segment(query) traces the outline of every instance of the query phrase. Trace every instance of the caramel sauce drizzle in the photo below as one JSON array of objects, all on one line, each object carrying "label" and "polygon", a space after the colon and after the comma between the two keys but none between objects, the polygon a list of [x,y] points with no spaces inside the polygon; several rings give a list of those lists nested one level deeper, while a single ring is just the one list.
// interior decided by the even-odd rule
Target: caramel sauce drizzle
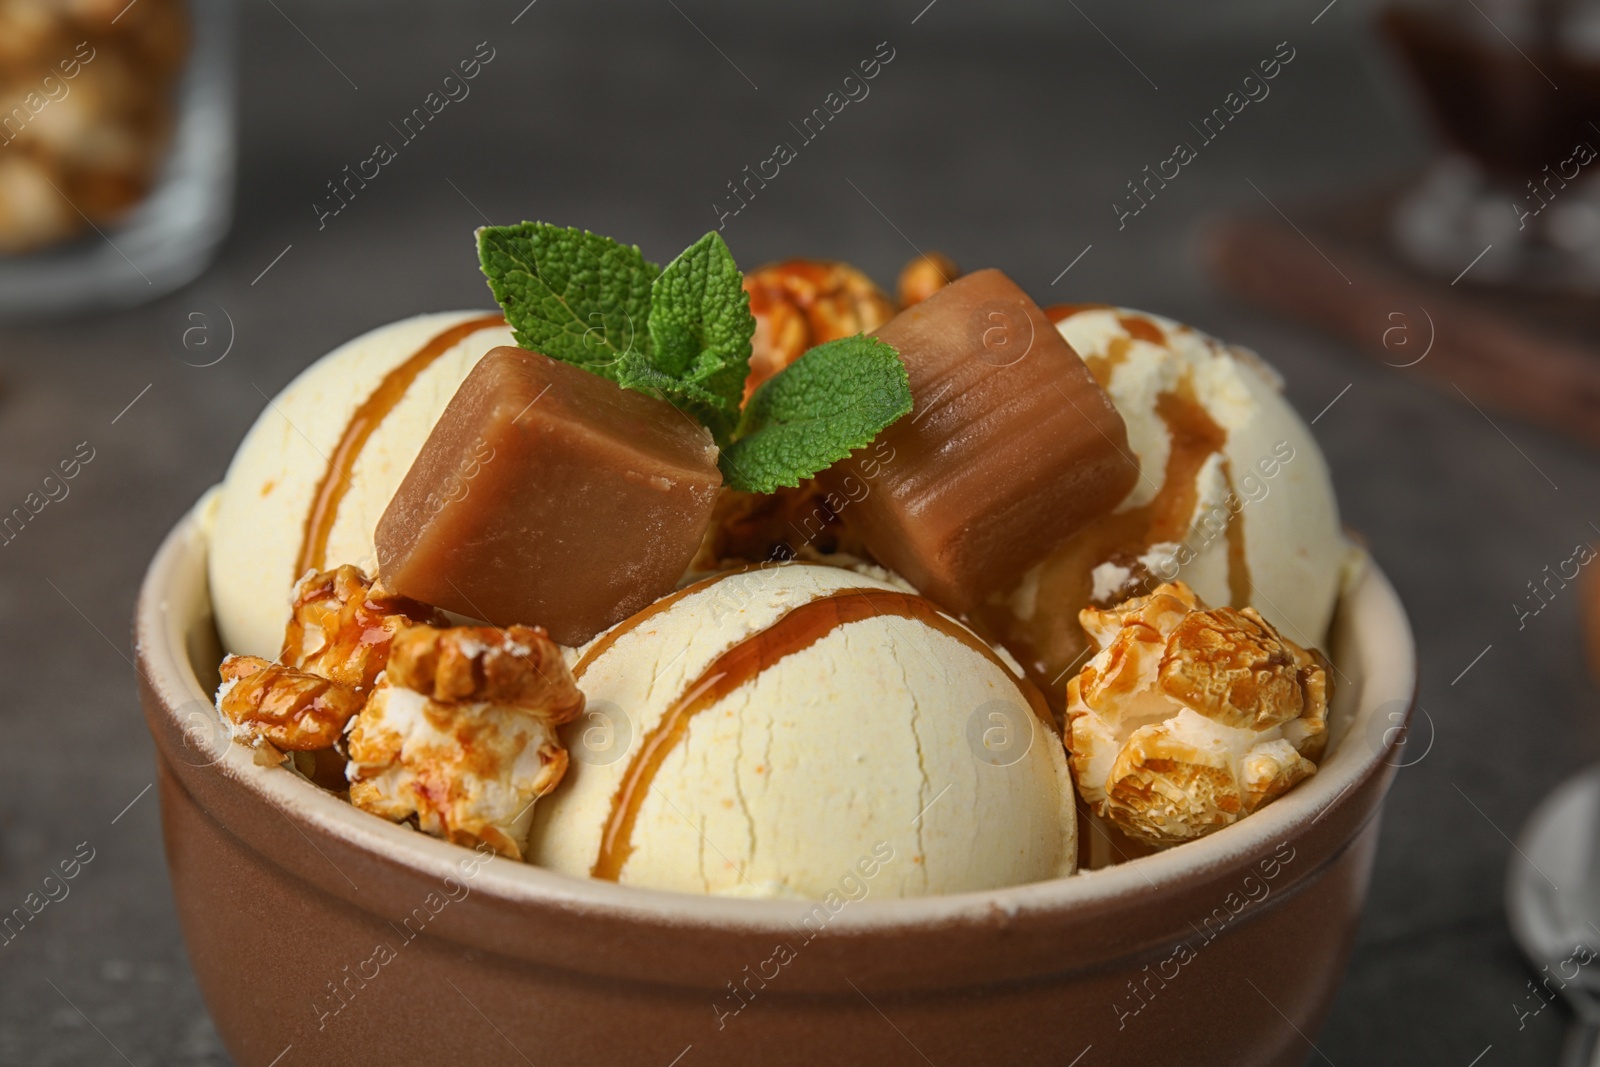
[{"label": "caramel sauce drizzle", "polygon": [[760,563],[751,563],[695,582],[661,598],[645,608],[617,624],[597,640],[579,659],[573,667],[571,672],[575,680],[580,679],[595,660],[615,645],[618,640],[637,629],[652,618],[662,613],[684,598],[729,578],[771,565]]},{"label": "caramel sauce drizzle", "polygon": [[1230,511],[1226,534],[1228,553],[1228,575],[1230,594],[1230,605],[1236,609],[1241,609],[1249,605],[1253,588],[1246,553],[1246,543],[1244,525],[1245,506],[1232,477],[1231,466],[1225,463],[1224,470],[1230,493],[1242,503],[1238,511]]},{"label": "caramel sauce drizzle", "polygon": [[[1146,318],[1132,315],[1120,315],[1117,319],[1119,325],[1132,338],[1164,346],[1167,340],[1165,332],[1158,324]],[[1080,313],[1095,310],[1118,310],[1116,305],[1096,302],[1052,304],[1042,310],[1052,323],[1057,324]]]},{"label": "caramel sauce drizzle", "polygon": [[490,315],[464,321],[436,335],[412,355],[388,372],[371,394],[356,408],[333,451],[313,497],[291,581],[297,581],[309,570],[325,569],[328,541],[342,502],[350,489],[354,465],[375,430],[403,398],[417,377],[443,354],[474,332],[506,324],[502,315]]},{"label": "caramel sauce drizzle", "polygon": [[[1155,323],[1145,318],[1122,314],[1117,321],[1127,336],[1111,338],[1104,354],[1080,356],[1102,388],[1109,389],[1113,371],[1127,358],[1132,340],[1141,340],[1165,347],[1167,340],[1165,332]],[[1052,305],[1044,311],[1052,323],[1058,324],[1080,313],[1093,310],[1116,310],[1115,305],[1094,303]]]},{"label": "caramel sauce drizzle", "polygon": [[1142,317],[1126,316],[1119,316],[1118,323],[1130,337],[1165,347],[1167,338],[1164,331],[1155,323]]},{"label": "caramel sauce drizzle", "polygon": [[[632,838],[640,810],[664,761],[683,741],[695,716],[752,680],[784,658],[807,649],[842,626],[882,616],[896,616],[917,620],[969,646],[1001,669],[1009,679],[1016,676],[986,643],[921,597],[897,591],[858,589],[841,590],[795,607],[768,628],[747,637],[717,657],[669,707],[633,754],[615,794],[590,876],[616,882],[633,852]],[[1054,723],[1041,694],[1025,679],[1015,679],[1036,715],[1054,731]]]},{"label": "caramel sauce drizzle", "polygon": [[1131,343],[1128,338],[1118,337],[1110,341],[1104,354],[1097,354],[1081,358],[1101,388],[1109,390],[1116,367],[1125,361],[1131,347]]}]

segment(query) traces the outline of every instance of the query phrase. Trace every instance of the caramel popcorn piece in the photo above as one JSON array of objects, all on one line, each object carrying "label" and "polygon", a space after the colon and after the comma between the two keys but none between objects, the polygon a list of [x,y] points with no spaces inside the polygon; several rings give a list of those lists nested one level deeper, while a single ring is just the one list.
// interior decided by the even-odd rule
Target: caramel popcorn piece
[{"label": "caramel popcorn piece", "polygon": [[389,668],[354,721],[348,737],[350,800],[359,808],[398,822],[414,818],[422,831],[469,847],[484,841],[501,854],[518,860],[523,856],[535,801],[555,788],[565,773],[569,758],[556,729],[581,713],[584,700],[556,646],[541,629],[518,626],[508,628],[415,626],[395,637]]},{"label": "caramel popcorn piece", "polygon": [[437,702],[482,703],[517,706],[535,713],[557,725],[571,721],[581,713],[585,702],[565,665],[559,648],[541,628],[516,625],[503,629],[488,627],[458,627],[443,629],[416,625],[404,631],[394,643],[389,663],[390,683],[416,691]]},{"label": "caramel popcorn piece", "polygon": [[174,90],[190,45],[189,14],[181,0],[75,0],[71,3],[30,0],[0,0],[0,207],[0,255],[28,253],[120,222],[154,187],[168,154],[177,115]]},{"label": "caramel popcorn piece", "polygon": [[931,296],[961,275],[959,268],[948,256],[936,251],[931,251],[912,260],[903,268],[898,279],[897,292],[901,309],[909,307]]},{"label": "caramel popcorn piece", "polygon": [[750,297],[750,309],[756,320],[749,374],[745,386],[745,401],[765,381],[820,343],[874,331],[895,315],[893,303],[865,274],[844,263],[820,260],[792,259],[745,274],[743,284]]},{"label": "caramel popcorn piece", "polygon": [[330,748],[343,732],[347,723],[360,709],[364,700],[353,689],[317,675],[255,657],[230,655],[220,666],[223,681],[217,696],[218,709],[236,728],[236,737],[249,742],[266,742],[279,751],[310,751]]},{"label": "caramel popcorn piece", "polygon": [[862,542],[845,528],[837,511],[849,506],[849,499],[825,492],[814,479],[807,479],[797,487],[780,487],[771,494],[743,493],[723,487],[719,495],[705,536],[689,570],[694,573],[707,573],[748,563],[804,558],[814,554],[844,554],[870,561],[870,556]]},{"label": "caramel popcorn piece", "polygon": [[557,646],[540,627],[448,627],[439,611],[375,587],[356,567],[307,574],[298,586],[280,663],[238,655],[224,659],[218,709],[236,728],[235,737],[256,746],[259,763],[278,764],[289,753],[296,769],[324,787],[338,789],[348,780],[350,799],[357,807],[396,821],[412,819],[424,831],[468,846],[483,841],[505,856],[521,858],[534,800],[557,786],[569,762],[556,728],[580,715],[585,703]]},{"label": "caramel popcorn piece", "polygon": [[1066,740],[1080,793],[1094,811],[1137,840],[1160,848],[1209,834],[1253,812],[1313,774],[1326,744],[1331,665],[1319,651],[1302,648],[1285,638],[1253,609],[1207,608],[1186,584],[1176,581],[1111,608],[1087,608],[1079,615],[1084,630],[1100,650],[1067,686],[1069,728]]},{"label": "caramel popcorn piece", "polygon": [[334,749],[387,664],[394,635],[416,622],[447,622],[436,609],[378,591],[357,568],[346,565],[329,571],[308,573],[297,586],[282,652],[276,662],[248,656],[228,656],[220,667],[223,683],[217,694],[217,708],[236,728],[236,737],[257,747],[260,760],[277,763],[282,753],[319,753],[319,757],[296,759],[295,766],[323,787],[342,788],[342,755]]},{"label": "caramel popcorn piece", "polygon": [[1298,667],[1284,641],[1254,609],[1223,607],[1210,611],[1194,611],[1185,616],[1171,632],[1158,675],[1162,692],[1213,720],[1233,727],[1260,730],[1300,717],[1304,702]]},{"label": "caramel popcorn piece", "polygon": [[449,624],[440,611],[413,600],[385,593],[353,566],[343,565],[332,570],[308,573],[297,586],[280,662],[362,692],[370,690],[380,672],[385,669],[394,636],[408,626],[419,623],[442,626]]}]

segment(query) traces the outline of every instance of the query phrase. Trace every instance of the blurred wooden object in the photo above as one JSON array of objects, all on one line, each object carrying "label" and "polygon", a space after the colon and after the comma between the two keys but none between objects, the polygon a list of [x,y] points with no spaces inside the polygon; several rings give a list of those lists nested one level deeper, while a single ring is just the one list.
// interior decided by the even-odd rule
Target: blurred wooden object
[{"label": "blurred wooden object", "polygon": [[1580,605],[1587,658],[1591,675],[1596,684],[1600,684],[1600,568],[1590,567],[1580,585]]},{"label": "blurred wooden object", "polygon": [[1391,366],[1414,371],[1459,400],[1458,391],[1482,407],[1514,415],[1600,447],[1600,300],[1474,287],[1470,272],[1453,284],[1423,274],[1397,259],[1388,241],[1388,220],[1401,186],[1397,184],[1341,204],[1292,211],[1293,225],[1277,214],[1227,218],[1211,224],[1203,244],[1203,257],[1219,286],[1239,297],[1349,340]]}]

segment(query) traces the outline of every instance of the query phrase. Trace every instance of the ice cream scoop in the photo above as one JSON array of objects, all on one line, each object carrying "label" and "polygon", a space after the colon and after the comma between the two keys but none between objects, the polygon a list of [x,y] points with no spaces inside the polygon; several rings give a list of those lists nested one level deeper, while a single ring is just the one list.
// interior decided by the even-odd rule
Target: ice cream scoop
[{"label": "ice cream scoop", "polygon": [[899,586],[835,566],[784,563],[720,575],[688,587],[604,633],[579,653],[572,671],[588,700],[586,714],[565,729],[573,759],[566,781],[536,808],[528,860],[560,871],[653,888],[737,895],[822,899],[869,863],[872,894],[899,897],[1010,885],[1072,873],[1076,860],[1076,817],[1064,750],[1036,690],[967,629]]},{"label": "ice cream scoop", "polygon": [[1067,542],[1021,580],[1001,602],[978,609],[985,630],[1004,641],[1055,699],[1068,673],[1080,666],[1090,647],[1076,617],[1089,604],[1105,607],[1180,578],[1210,604],[1253,607],[1291,639],[1306,647],[1322,645],[1352,549],[1341,530],[1328,468],[1309,429],[1281,393],[1281,379],[1254,354],[1159,316],[1100,304],[1049,308],[1058,330],[1106,389],[1127,427],[1127,446],[1139,461],[1140,476],[1116,509]]},{"label": "ice cream scoop", "polygon": [[220,635],[228,651],[271,659],[278,654],[289,615],[291,590],[304,573],[349,564],[375,574],[374,531],[381,516],[444,409],[471,368],[492,348],[514,343],[500,316],[473,311],[420,315],[383,326],[347,342],[311,365],[265,406],[234,457],[218,502],[209,566],[210,586]]}]

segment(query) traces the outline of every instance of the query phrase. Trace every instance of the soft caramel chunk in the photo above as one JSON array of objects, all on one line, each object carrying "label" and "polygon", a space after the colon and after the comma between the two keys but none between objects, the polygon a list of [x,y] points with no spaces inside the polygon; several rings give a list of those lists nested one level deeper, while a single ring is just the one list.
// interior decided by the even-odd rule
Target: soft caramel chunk
[{"label": "soft caramel chunk", "polygon": [[[842,515],[878,559],[943,606],[963,612],[1012,582],[1090,520],[1108,511],[1124,497],[1137,475],[1121,417],[1089,371],[1032,300],[1000,271],[984,270],[960,278],[899,314],[876,333],[898,350],[905,363],[914,400],[914,411],[878,436],[870,474],[852,459],[834,465],[820,480],[857,499]],[[870,490],[861,497],[859,481],[868,480]]]},{"label": "soft caramel chunk", "polygon": [[381,582],[393,592],[499,625],[539,624],[562,644],[577,645],[673,589],[701,543],[721,481],[716,450],[707,432],[665,401],[625,389],[584,370],[521,349],[502,347],[489,352],[468,375],[444,411],[378,524],[376,538]]}]

